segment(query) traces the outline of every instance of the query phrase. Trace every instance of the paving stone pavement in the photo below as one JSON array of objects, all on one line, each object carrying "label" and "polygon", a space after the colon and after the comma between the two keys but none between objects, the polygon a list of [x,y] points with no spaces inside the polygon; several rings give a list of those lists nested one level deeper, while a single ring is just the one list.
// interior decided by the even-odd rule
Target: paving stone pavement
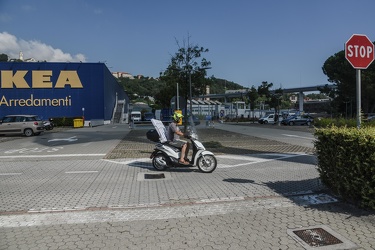
[{"label": "paving stone pavement", "polygon": [[43,159],[31,161],[27,159],[18,161],[5,159],[0,164],[1,173],[17,173],[23,171],[23,175],[0,176],[0,249],[309,249],[288,232],[312,227],[321,228],[328,227],[340,236],[342,243],[320,247],[315,246],[310,249],[375,249],[375,212],[364,210],[343,202],[331,195],[319,181],[313,149],[242,134],[224,132],[223,128],[209,129],[204,127],[198,128],[201,140],[215,147],[208,148],[216,154],[219,162],[218,169],[211,174],[203,174],[192,168],[176,168],[164,172],[166,179],[146,180],[144,174],[156,174],[148,157],[154,145],[145,139],[145,130],[140,128],[128,132],[124,126],[124,134],[104,157],[92,159]]}]

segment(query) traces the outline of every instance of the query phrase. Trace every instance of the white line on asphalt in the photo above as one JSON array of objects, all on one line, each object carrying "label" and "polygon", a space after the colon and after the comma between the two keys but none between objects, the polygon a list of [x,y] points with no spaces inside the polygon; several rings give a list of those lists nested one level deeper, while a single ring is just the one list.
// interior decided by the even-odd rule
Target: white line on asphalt
[{"label": "white line on asphalt", "polygon": [[148,158],[136,158],[138,159],[134,159],[125,161],[117,161],[104,159],[104,161],[106,161],[112,163],[124,165],[126,165],[136,162],[150,162],[150,159]]},{"label": "white line on asphalt", "polygon": [[0,176],[7,176],[18,175],[22,175],[22,173],[0,173]]},{"label": "white line on asphalt", "polygon": [[76,141],[79,140],[75,137],[77,136],[72,136],[74,137],[66,138],[57,138],[49,140],[47,141],[50,142],[63,141],[74,142],[72,141]]},{"label": "white line on asphalt", "polygon": [[[284,159],[301,156],[307,155],[306,153],[302,152],[293,152],[295,153],[285,154],[271,153],[252,155],[216,155],[216,158],[226,160],[226,159],[231,160],[240,160],[241,162],[242,163],[234,164],[225,164],[219,161],[218,168],[227,168],[243,166],[253,164]],[[117,164],[125,165],[129,165],[135,162],[149,163],[151,159],[147,158],[140,158],[136,159],[132,159],[125,161],[119,161],[104,159],[104,161],[105,161]],[[274,158],[266,158],[263,156],[270,156]]]},{"label": "white line on asphalt", "polygon": [[311,140],[315,138],[311,137],[306,137],[294,135],[284,134],[281,135],[289,137],[294,137],[298,138]]},{"label": "white line on asphalt", "polygon": [[252,200],[247,200],[242,197],[237,197],[225,198],[214,200],[203,200],[199,201],[195,204],[191,204],[178,206],[160,206],[160,204],[149,204],[150,206],[127,207],[119,205],[110,206],[103,210],[97,211],[88,211],[73,212],[79,210],[84,210],[84,207],[78,208],[61,208],[43,209],[39,211],[29,211],[32,213],[26,214],[4,215],[0,216],[0,228],[10,228],[40,226],[75,224],[88,223],[123,222],[127,222],[143,220],[162,220],[174,218],[185,218],[201,216],[222,215],[232,213],[237,213],[261,210],[286,208],[296,206],[306,206],[325,203],[333,203],[338,201],[336,199],[326,194],[313,194],[309,195],[288,197],[277,197]]},{"label": "white line on asphalt", "polygon": [[[220,163],[219,168],[229,168],[243,166],[252,164],[278,160],[295,157],[303,155],[307,155],[304,153],[300,153],[296,154],[265,154],[254,156],[249,156],[243,155],[244,156],[233,155],[220,155],[216,156],[217,158],[222,159],[232,159],[237,160],[248,161],[247,162],[236,164],[221,164]],[[260,157],[263,155],[268,156],[275,156],[275,158],[264,158]]]},{"label": "white line on asphalt", "polygon": [[0,156],[0,159],[17,158],[45,158],[62,157],[74,157],[91,156],[104,156],[107,154],[61,154],[57,155],[27,155],[9,156]]},{"label": "white line on asphalt", "polygon": [[84,173],[96,173],[100,171],[69,171],[64,173],[69,174]]},{"label": "white line on asphalt", "polygon": [[64,213],[66,212],[48,213],[38,213],[15,215],[6,215],[0,216],[0,228],[9,228],[58,225],[65,224],[97,223],[114,222],[124,222],[144,220],[161,220],[175,218],[185,218],[201,216],[222,215],[234,212],[263,210],[266,209],[275,209],[296,206],[293,202],[286,198],[281,197],[277,198],[255,201],[243,201],[219,203],[197,204],[189,205],[185,206],[147,207],[143,209],[129,209],[121,210],[113,209],[98,211],[85,211]]}]

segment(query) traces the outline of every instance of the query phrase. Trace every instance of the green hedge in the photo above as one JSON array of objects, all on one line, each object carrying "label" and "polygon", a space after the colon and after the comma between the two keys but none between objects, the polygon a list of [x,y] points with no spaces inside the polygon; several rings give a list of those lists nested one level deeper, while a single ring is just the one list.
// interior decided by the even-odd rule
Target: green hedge
[{"label": "green hedge", "polygon": [[322,182],[335,193],[347,200],[358,204],[363,207],[375,209],[375,127],[366,127],[361,129],[344,127],[337,127],[333,126],[328,128],[315,129],[316,140],[314,143],[318,161],[318,169]]},{"label": "green hedge", "polygon": [[74,125],[74,119],[82,119],[82,117],[55,117],[57,118],[53,118],[52,117],[54,126],[65,127],[73,127]]},{"label": "green hedge", "polygon": [[[355,119],[335,118],[317,118],[315,119],[314,120],[314,126],[320,128],[324,128],[333,126],[340,127],[357,127],[357,120]],[[368,122],[366,120],[362,120],[361,123],[361,127],[375,127],[375,120]]]},{"label": "green hedge", "polygon": [[356,127],[357,125],[357,123],[355,119],[334,118],[333,118],[316,118],[318,119],[314,119],[314,126],[322,128],[334,126],[339,127],[344,127],[342,126],[351,127]]}]

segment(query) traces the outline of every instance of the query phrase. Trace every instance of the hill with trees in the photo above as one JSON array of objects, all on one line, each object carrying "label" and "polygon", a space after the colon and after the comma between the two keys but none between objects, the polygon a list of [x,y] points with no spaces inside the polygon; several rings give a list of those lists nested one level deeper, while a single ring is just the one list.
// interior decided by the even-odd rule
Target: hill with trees
[{"label": "hill with trees", "polygon": [[[159,106],[164,106],[165,102],[169,102],[172,96],[176,95],[176,89],[173,88],[172,91],[167,91],[167,83],[159,79],[148,77],[141,77],[137,79],[123,78],[118,79],[120,85],[122,85],[124,89],[127,93],[129,97],[132,102],[142,101],[150,104],[152,101],[150,100],[155,100],[155,104]],[[216,94],[225,93],[225,90],[231,90],[244,89],[244,87],[239,84],[224,79],[216,78],[213,76],[209,78],[207,82],[210,87],[210,94]],[[170,97],[166,98],[166,93],[164,92],[172,92]],[[165,101],[160,100],[160,98],[165,98]]]}]

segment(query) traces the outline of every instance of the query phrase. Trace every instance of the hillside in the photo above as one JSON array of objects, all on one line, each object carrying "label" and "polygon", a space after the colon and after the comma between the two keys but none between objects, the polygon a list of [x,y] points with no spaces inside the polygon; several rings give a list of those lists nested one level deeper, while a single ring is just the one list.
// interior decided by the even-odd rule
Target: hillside
[{"label": "hillside", "polygon": [[[152,96],[151,97],[155,98],[159,91],[164,88],[166,84],[158,80],[158,79],[146,77],[143,77],[139,79],[119,78],[120,83],[124,88],[128,95],[130,99],[135,99],[138,97]],[[215,94],[224,93],[226,89],[230,90],[243,89],[244,87],[238,84],[228,80],[211,77],[210,93]]]}]

